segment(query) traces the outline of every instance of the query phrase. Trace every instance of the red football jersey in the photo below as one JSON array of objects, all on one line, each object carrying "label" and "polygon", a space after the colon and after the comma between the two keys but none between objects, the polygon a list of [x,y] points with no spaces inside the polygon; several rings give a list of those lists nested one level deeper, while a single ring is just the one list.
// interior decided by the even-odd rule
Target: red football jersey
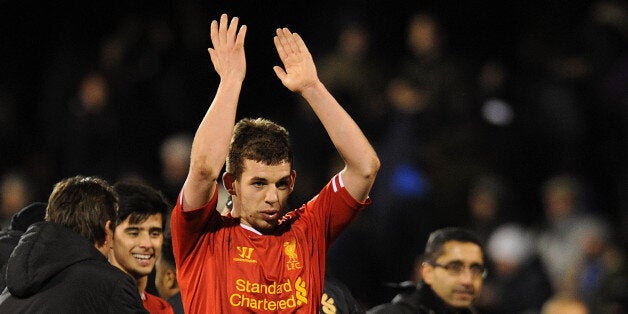
[{"label": "red football jersey", "polygon": [[161,298],[151,294],[144,292],[142,299],[144,307],[152,314],[174,314],[174,311],[171,305],[165,300]]},{"label": "red football jersey", "polygon": [[181,194],[173,212],[171,222],[173,245],[179,283],[183,302],[186,313],[295,313],[317,313],[320,307],[325,269],[325,253],[332,242],[370,201],[362,202],[356,201],[345,188],[340,175],[336,175],[311,201],[301,207],[286,214],[272,235],[261,235],[251,228],[240,225],[239,219],[228,216],[221,216],[216,209],[218,192],[204,207],[184,213],[181,206]]}]

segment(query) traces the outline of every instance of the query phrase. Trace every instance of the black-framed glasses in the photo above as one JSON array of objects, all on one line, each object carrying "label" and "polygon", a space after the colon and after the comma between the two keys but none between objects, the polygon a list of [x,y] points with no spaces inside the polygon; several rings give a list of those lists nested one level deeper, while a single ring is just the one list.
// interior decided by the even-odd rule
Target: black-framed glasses
[{"label": "black-framed glasses", "polygon": [[455,276],[459,275],[468,267],[471,273],[474,278],[480,278],[485,279],[488,274],[488,270],[484,265],[478,264],[472,264],[467,267],[463,262],[455,261],[443,265],[438,263],[432,262],[428,263],[434,267],[439,267],[445,269],[450,275]]}]

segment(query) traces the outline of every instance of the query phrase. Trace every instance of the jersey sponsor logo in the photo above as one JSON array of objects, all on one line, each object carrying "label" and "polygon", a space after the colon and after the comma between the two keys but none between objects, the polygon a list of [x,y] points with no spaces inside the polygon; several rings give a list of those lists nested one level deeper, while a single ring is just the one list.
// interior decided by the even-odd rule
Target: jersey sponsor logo
[{"label": "jersey sponsor logo", "polygon": [[254,249],[250,247],[241,246],[237,246],[236,248],[238,252],[239,257],[233,258],[234,261],[252,263],[257,263],[257,261],[256,260],[251,258]]},{"label": "jersey sponsor logo", "polygon": [[328,296],[327,293],[323,293],[321,301],[321,311],[326,314],[330,314],[337,313],[337,309],[333,298]]},{"label": "jersey sponsor logo", "polygon": [[291,241],[287,242],[284,243],[284,251],[285,253],[288,257],[288,261],[286,262],[286,266],[287,270],[290,270],[301,269],[302,267],[299,260],[298,261],[298,256],[296,246],[296,239],[292,239]]},{"label": "jersey sponsor logo", "polygon": [[229,302],[231,306],[258,310],[273,311],[289,309],[293,309],[308,303],[307,294],[308,294],[305,282],[299,276],[293,284],[289,279],[284,282],[273,282],[269,284],[252,282],[244,279],[237,279],[235,283],[236,292],[230,295]]},{"label": "jersey sponsor logo", "polygon": [[302,280],[299,276],[295,282],[295,294],[297,298],[297,303],[298,305],[307,304],[307,292],[306,285],[305,281]]}]

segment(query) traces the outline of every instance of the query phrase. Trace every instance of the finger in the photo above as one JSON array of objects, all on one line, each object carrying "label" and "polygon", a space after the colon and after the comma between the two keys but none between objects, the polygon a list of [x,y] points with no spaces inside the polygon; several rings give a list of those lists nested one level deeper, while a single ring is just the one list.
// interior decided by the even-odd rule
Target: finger
[{"label": "finger", "polygon": [[218,39],[218,22],[215,20],[214,19],[211,23],[210,30],[210,37],[212,44],[213,47],[216,47],[216,42]]},{"label": "finger", "polygon": [[227,33],[228,23],[228,18],[227,14],[222,14],[220,19],[219,32],[219,39],[221,44],[225,44],[226,42]]},{"label": "finger", "polygon": [[236,46],[241,47],[243,47],[247,30],[247,26],[246,25],[242,25],[240,28],[240,30],[237,35],[236,40]]},{"label": "finger", "polygon": [[289,36],[284,30],[286,29],[278,29],[277,32],[277,36],[279,39],[285,53],[287,55],[293,52],[290,45],[288,41],[288,36]]},{"label": "finger", "polygon": [[[281,41],[278,36],[274,36],[273,40],[279,56],[282,61],[286,58],[287,55],[281,42]],[[278,32],[279,34],[279,29]]]},{"label": "finger", "polygon": [[298,46],[298,50],[302,52],[307,53],[309,54],[309,50],[300,35],[296,33],[293,33],[293,36],[295,40],[296,45]]},{"label": "finger", "polygon": [[288,49],[294,53],[300,53],[299,48],[294,38],[294,34],[290,32],[291,31],[287,28],[284,28],[283,31],[286,38],[286,40],[290,48]]},{"label": "finger", "polygon": [[228,28],[227,33],[227,38],[229,41],[230,42],[236,38],[236,32],[238,28],[239,18],[237,17],[233,17]]}]

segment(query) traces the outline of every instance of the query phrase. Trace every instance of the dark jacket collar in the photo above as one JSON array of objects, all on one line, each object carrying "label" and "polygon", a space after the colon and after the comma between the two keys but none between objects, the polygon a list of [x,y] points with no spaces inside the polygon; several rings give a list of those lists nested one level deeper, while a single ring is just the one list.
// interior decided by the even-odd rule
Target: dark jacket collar
[{"label": "dark jacket collar", "polygon": [[420,313],[441,314],[471,314],[475,312],[470,309],[458,309],[448,306],[441,298],[437,296],[428,284],[422,282],[417,285],[416,290],[409,293],[397,295],[393,301],[393,303],[403,303]]}]

